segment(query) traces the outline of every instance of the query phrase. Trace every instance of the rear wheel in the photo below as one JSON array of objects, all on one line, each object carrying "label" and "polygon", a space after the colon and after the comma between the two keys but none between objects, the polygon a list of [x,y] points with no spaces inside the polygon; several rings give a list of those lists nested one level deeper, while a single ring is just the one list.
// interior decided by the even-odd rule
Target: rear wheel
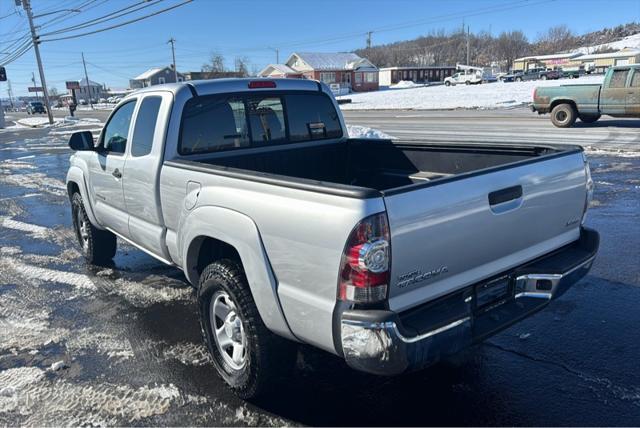
[{"label": "rear wheel", "polygon": [[522,78],[520,77],[518,77],[514,80],[517,82],[522,82]]},{"label": "rear wheel", "polygon": [[230,260],[220,260],[207,266],[200,277],[198,293],[201,329],[205,341],[213,358],[214,365],[221,377],[239,397],[246,399],[255,397],[277,385],[292,367],[296,356],[296,349],[294,344],[270,332],[262,321],[248,286],[245,274],[237,262]]},{"label": "rear wheel", "polygon": [[90,221],[83,204],[83,200],[80,193],[74,193],[72,197],[72,208],[73,224],[76,236],[81,248],[84,258],[91,264],[101,265],[106,263],[114,257],[117,249],[117,238],[112,232],[96,229]]},{"label": "rear wheel", "polygon": [[451,82],[449,81],[445,81],[444,85],[445,83],[445,86],[449,87],[447,86],[451,86]]},{"label": "rear wheel", "polygon": [[465,85],[470,85],[471,83],[471,82],[467,80],[466,82],[465,80]]},{"label": "rear wheel", "polygon": [[552,109],[551,116],[551,121],[556,127],[565,128],[571,127],[575,122],[577,118],[577,114],[575,109],[571,104],[563,103],[556,106]]},{"label": "rear wheel", "polygon": [[601,116],[600,114],[582,114],[578,116],[580,120],[585,123],[593,123],[597,121]]},{"label": "rear wheel", "polygon": [[542,75],[541,78],[541,80],[546,80],[548,79],[547,75]]}]

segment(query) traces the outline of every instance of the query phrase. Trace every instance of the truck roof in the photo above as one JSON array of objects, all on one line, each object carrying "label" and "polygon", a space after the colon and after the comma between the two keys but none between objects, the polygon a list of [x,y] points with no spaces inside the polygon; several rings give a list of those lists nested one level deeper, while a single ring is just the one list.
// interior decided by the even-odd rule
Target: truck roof
[{"label": "truck roof", "polygon": [[[276,90],[298,90],[315,91],[322,90],[322,84],[316,80],[300,79],[291,79],[281,78],[277,79],[265,78],[220,78],[222,79],[200,80],[196,80],[184,82],[156,85],[136,90],[130,95],[148,92],[155,92],[159,90],[171,92],[175,94],[186,89],[190,91],[193,90],[199,95],[233,92]],[[274,82],[276,87],[262,88],[249,88],[249,82]]]}]

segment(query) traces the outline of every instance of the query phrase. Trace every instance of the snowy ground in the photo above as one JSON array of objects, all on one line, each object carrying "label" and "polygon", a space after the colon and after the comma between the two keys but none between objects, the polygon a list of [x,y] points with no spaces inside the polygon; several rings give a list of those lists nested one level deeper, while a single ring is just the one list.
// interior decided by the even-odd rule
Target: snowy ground
[{"label": "snowy ground", "polygon": [[492,109],[519,106],[531,102],[532,92],[536,86],[556,86],[568,84],[583,84],[592,83],[597,84],[602,82],[603,76],[596,76],[584,76],[576,80],[536,81],[504,83],[495,83],[469,86],[461,85],[449,87],[443,86],[422,87],[390,90],[353,94],[340,98],[348,98],[353,101],[349,104],[340,105],[342,110],[412,109],[419,110],[452,109]]},{"label": "snowy ground", "polygon": [[385,133],[377,129],[372,128],[358,125],[353,125],[347,124],[347,130],[350,138],[380,139],[392,139],[396,138]]}]

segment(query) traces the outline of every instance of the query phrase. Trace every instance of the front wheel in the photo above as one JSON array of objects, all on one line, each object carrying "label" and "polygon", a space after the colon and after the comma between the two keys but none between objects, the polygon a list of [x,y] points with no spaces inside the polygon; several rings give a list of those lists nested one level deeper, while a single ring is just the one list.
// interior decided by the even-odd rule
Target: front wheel
[{"label": "front wheel", "polygon": [[546,80],[548,79],[547,75],[542,75],[541,78],[541,80]]},{"label": "front wheel", "polygon": [[72,197],[72,208],[73,224],[76,237],[80,245],[84,258],[91,264],[102,265],[110,261],[115,255],[117,248],[117,240],[115,235],[109,231],[96,229],[90,221],[83,204],[82,196],[78,193],[74,193]]},{"label": "front wheel", "polygon": [[514,80],[517,82],[522,82],[522,78],[519,77]]},{"label": "front wheel", "polygon": [[447,81],[446,80],[444,84],[446,84],[444,85],[448,87],[451,86],[451,82]]},{"label": "front wheel", "polygon": [[466,82],[465,80],[465,85],[470,85],[471,83],[471,82],[467,80]]},{"label": "front wheel", "polygon": [[584,123],[593,123],[597,121],[601,116],[600,114],[581,114],[583,115],[579,115],[579,119]]},{"label": "front wheel", "polygon": [[277,336],[268,330],[260,316],[250,291],[245,274],[237,262],[230,260],[221,260],[208,265],[201,274],[198,291],[201,331],[212,357],[215,368],[223,379],[240,398],[247,399],[255,397],[275,386],[287,373],[293,365],[296,354],[296,350],[293,343]]},{"label": "front wheel", "polygon": [[575,122],[577,118],[577,113],[574,107],[570,104],[566,103],[563,103],[556,106],[552,109],[551,116],[551,121],[556,127],[565,128],[571,127]]}]

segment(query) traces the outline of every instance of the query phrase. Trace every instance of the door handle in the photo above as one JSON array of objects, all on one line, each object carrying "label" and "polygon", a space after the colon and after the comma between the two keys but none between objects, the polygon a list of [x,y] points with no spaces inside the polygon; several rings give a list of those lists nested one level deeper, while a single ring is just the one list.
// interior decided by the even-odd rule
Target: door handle
[{"label": "door handle", "polygon": [[499,190],[489,193],[488,197],[490,205],[495,205],[521,198],[523,193],[522,186],[518,185],[515,186]]},{"label": "door handle", "polygon": [[114,177],[119,179],[122,178],[122,175],[120,171],[116,168],[112,173],[112,174]]}]

